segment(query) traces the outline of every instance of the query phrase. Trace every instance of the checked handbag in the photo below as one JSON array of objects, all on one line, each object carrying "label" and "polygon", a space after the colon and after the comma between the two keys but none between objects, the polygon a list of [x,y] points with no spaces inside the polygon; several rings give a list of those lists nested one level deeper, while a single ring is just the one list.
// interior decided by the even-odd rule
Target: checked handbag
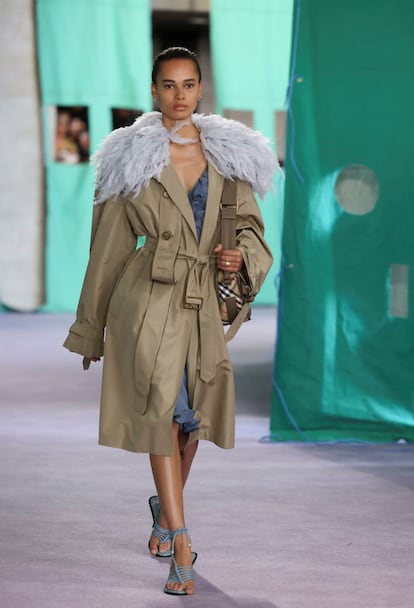
[{"label": "checked handbag", "polygon": [[[251,316],[251,309],[250,304],[254,298],[251,288],[242,272],[229,272],[217,270],[216,284],[220,313],[223,325],[229,325],[230,327],[225,335],[226,342],[230,341],[234,336],[243,322],[249,320]],[[232,249],[236,248],[236,226],[237,204],[236,192],[237,186],[235,182],[226,179],[224,182],[220,206],[220,215],[221,243],[224,249]]]}]

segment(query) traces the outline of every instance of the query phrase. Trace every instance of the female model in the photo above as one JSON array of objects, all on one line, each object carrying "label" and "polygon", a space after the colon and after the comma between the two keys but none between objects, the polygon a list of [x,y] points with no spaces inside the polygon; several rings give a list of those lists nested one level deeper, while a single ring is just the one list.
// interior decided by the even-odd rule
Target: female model
[{"label": "female model", "polygon": [[[104,354],[99,440],[101,444],[149,454],[158,499],[152,496],[150,504],[154,517],[154,525],[149,544],[151,555],[171,556],[170,574],[163,590],[170,594],[194,594],[192,567],[194,559],[184,518],[183,489],[200,439],[209,440],[226,449],[234,445],[234,390],[232,369],[224,337],[215,288],[215,270],[243,271],[254,295],[258,291],[271,265],[272,257],[263,237],[263,222],[252,190],[262,196],[272,185],[277,163],[263,136],[239,123],[213,115],[193,114],[202,94],[201,72],[196,56],[185,48],[173,47],[157,55],[153,66],[152,95],[160,111],[144,114],[131,126],[115,130],[105,140],[96,155],[97,177],[90,256],[75,320],[64,347],[96,362]],[[224,178],[237,181],[237,249],[224,250],[220,244],[219,208]],[[138,236],[146,236],[145,245],[136,250]]]}]

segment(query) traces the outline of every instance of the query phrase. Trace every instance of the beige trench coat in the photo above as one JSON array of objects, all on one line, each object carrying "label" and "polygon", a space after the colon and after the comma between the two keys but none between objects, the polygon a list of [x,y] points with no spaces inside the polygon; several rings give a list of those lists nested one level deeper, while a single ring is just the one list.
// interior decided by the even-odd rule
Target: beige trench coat
[{"label": "beige trench coat", "polygon": [[[166,455],[172,455],[172,418],[186,364],[189,399],[199,423],[199,430],[190,434],[189,442],[199,439],[209,440],[224,448],[234,446],[234,387],[233,374],[219,313],[214,281],[215,263],[213,249],[219,242],[219,208],[223,179],[210,164],[208,170],[209,188],[202,233],[198,243],[193,213],[185,191],[173,167],[169,165],[163,171],[159,180],[155,179],[136,196],[118,198],[94,207],[90,258],[78,306],[77,317],[64,344],[67,349],[88,357],[104,357],[99,437],[99,443],[132,451]],[[272,263],[271,253],[263,238],[263,224],[260,212],[250,186],[237,181],[237,240],[253,291],[258,291]],[[146,245],[136,250],[138,235],[146,235]]]}]

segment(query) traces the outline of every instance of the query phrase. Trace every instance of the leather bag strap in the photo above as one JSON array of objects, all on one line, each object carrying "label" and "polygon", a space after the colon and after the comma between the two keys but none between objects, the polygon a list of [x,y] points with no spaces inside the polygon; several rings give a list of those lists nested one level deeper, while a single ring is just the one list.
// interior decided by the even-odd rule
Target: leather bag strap
[{"label": "leather bag strap", "polygon": [[[232,249],[236,248],[236,227],[237,205],[237,189],[236,182],[225,178],[223,185],[220,207],[221,237],[221,242],[223,249]],[[223,276],[223,283],[230,283],[230,273],[224,271]]]},{"label": "leather bag strap", "polygon": [[[232,249],[236,248],[236,229],[237,207],[237,186],[235,181],[225,179],[224,181],[220,206],[221,242],[223,249]],[[240,310],[236,307],[235,300],[233,303],[232,298],[227,298],[226,303],[228,310],[229,316],[232,320],[229,328],[225,335],[225,343],[231,341],[242,324],[250,315],[250,305],[246,302]],[[223,271],[223,283],[230,283],[231,279],[231,273]]]}]

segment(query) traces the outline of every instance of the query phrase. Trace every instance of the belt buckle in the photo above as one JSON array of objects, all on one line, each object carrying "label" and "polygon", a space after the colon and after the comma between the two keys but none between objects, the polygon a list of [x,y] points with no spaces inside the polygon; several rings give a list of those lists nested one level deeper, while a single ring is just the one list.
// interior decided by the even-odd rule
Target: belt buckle
[{"label": "belt buckle", "polygon": [[203,298],[198,296],[186,296],[184,307],[185,308],[187,309],[200,310],[201,307],[203,302]]}]

